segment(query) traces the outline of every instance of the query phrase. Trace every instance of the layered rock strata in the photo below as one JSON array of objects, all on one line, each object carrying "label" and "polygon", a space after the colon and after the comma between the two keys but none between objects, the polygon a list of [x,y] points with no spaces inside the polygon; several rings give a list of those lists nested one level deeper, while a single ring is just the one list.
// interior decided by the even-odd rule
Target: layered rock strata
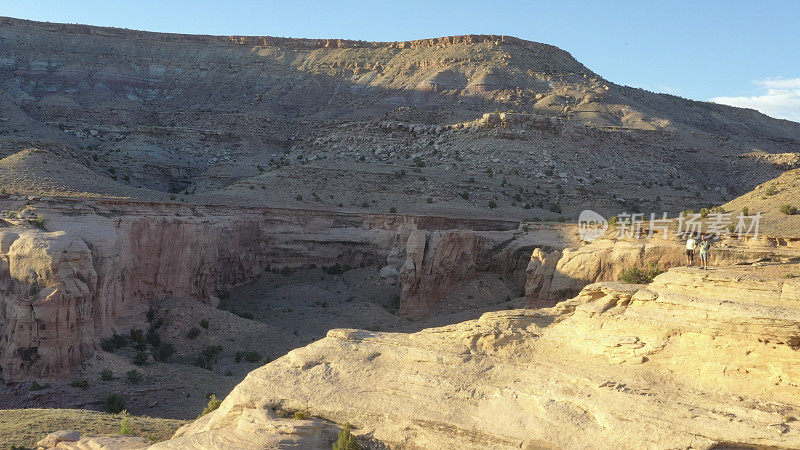
[{"label": "layered rock strata", "polygon": [[[297,439],[299,435],[281,425],[275,411],[298,410],[339,423],[351,422],[362,442],[380,446],[411,448],[714,448],[722,446],[800,447],[800,431],[791,420],[800,409],[800,396],[797,336],[800,332],[800,281],[733,269],[709,271],[681,268],[660,275],[649,287],[608,282],[588,285],[578,296],[548,309],[504,311],[484,314],[480,319],[410,334],[333,329],[326,337],[254,371],[227,397],[218,410],[179,430],[174,438],[152,448],[213,448],[228,444],[273,449],[276,438]],[[315,436],[304,443],[314,449]]]}]

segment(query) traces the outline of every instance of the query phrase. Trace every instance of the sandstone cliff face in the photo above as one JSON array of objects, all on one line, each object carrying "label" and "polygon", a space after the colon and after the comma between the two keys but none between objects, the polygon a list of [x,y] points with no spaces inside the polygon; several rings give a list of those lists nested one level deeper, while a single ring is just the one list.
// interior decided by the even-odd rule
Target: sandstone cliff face
[{"label": "sandstone cliff face", "polygon": [[58,376],[92,354],[92,349],[101,336],[142,326],[151,301],[166,298],[192,299],[216,304],[218,293],[232,286],[252,279],[268,265],[287,266],[340,263],[358,265],[361,261],[386,257],[402,227],[380,229],[360,228],[361,220],[352,217],[287,211],[207,210],[194,214],[189,207],[183,211],[161,210],[157,207],[121,206],[113,212],[63,217],[48,214],[48,227],[63,231],[45,232],[29,227],[1,230],[0,285],[3,295],[0,335],[0,361],[5,381]]},{"label": "sandstone cliff face", "polygon": [[526,280],[525,270],[532,247],[541,245],[564,247],[570,242],[567,227],[540,226],[526,231],[485,232],[469,230],[447,230],[433,231],[419,230],[411,233],[406,244],[406,259],[400,270],[402,313],[415,318],[428,316],[436,312],[454,312],[467,303],[464,298],[446,298],[454,289],[484,274],[493,274],[500,277],[512,297],[522,296],[525,291]]},{"label": "sandstone cliff face", "polygon": [[[517,242],[513,232],[497,231],[512,225],[503,221],[347,214],[317,211],[165,205],[110,201],[86,205],[79,202],[42,204],[38,210],[46,214],[49,233],[26,225],[0,229],[0,363],[3,379],[11,381],[57,377],[89,357],[101,337],[143,326],[151,302],[171,298],[202,301],[217,306],[219,292],[252,279],[269,267],[286,267],[375,264],[400,267],[406,259],[406,247],[413,249],[420,236],[431,234],[447,237],[426,246],[436,256],[421,262],[420,269],[434,273],[405,273],[403,292],[417,292],[402,309],[410,315],[428,315],[449,290],[483,272],[502,274],[515,289],[522,289],[529,244]],[[454,227],[464,227],[473,231],[442,231]],[[497,242],[507,242],[506,247],[498,248]],[[434,281],[438,286],[426,287]]]},{"label": "sandstone cliff face", "polygon": [[252,372],[224,401],[218,410],[179,430],[174,438],[152,448],[215,448],[227,445],[273,448],[280,437],[312,446],[319,433],[304,442],[302,435],[282,426],[275,410],[303,410],[322,418],[308,423],[309,429],[322,430],[333,423],[351,422],[362,441],[406,448],[713,448],[721,445],[799,447],[800,430],[787,418],[800,410],[796,337],[800,331],[800,283],[793,279],[777,278],[731,269],[708,272],[680,267],[660,276],[648,287],[601,282],[586,287],[578,296],[549,309],[491,312],[474,321],[408,334],[333,329],[327,337]]},{"label": "sandstone cliff face", "polygon": [[[533,252],[526,270],[527,276],[525,291],[528,307],[545,307],[575,295],[586,285],[598,281],[609,281],[618,280],[625,270],[635,267],[646,268],[652,263],[663,269],[687,265],[684,242],[673,239],[663,239],[633,240],[599,239],[589,244],[550,253],[538,248]],[[745,242],[723,241],[715,244],[710,255],[710,265],[728,265],[755,261],[761,258],[787,258],[800,256],[800,247],[781,244],[780,239],[765,237]],[[695,266],[700,261],[696,255]]]}]

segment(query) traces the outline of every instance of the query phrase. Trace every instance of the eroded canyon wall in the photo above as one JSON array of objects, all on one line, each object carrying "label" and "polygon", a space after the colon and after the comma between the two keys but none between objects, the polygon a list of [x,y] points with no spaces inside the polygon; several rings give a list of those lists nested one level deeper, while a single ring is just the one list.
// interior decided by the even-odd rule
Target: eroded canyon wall
[{"label": "eroded canyon wall", "polygon": [[[27,215],[41,214],[47,217],[44,229],[39,229],[22,220],[0,230],[0,294],[0,364],[4,381],[55,378],[91,356],[100,338],[144,326],[146,313],[153,300],[172,298],[202,301],[216,306],[220,294],[232,286],[252,280],[268,268],[327,266],[391,265],[398,269],[407,261],[406,252],[420,236],[437,235],[427,247],[430,251],[417,276],[406,274],[404,282],[419,291],[402,310],[413,316],[425,316],[446,291],[483,273],[499,273],[520,292],[524,284],[524,267],[532,244],[522,242],[518,232],[504,230],[518,227],[513,221],[346,213],[304,210],[200,206],[118,201],[78,202],[49,200],[28,207]],[[426,286],[436,281],[435,290]]]}]

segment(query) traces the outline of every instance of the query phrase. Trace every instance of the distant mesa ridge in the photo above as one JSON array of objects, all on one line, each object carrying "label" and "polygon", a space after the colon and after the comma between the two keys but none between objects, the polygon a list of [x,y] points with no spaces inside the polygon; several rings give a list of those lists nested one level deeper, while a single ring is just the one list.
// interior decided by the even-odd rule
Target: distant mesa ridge
[{"label": "distant mesa ridge", "polygon": [[342,39],[313,39],[264,36],[241,36],[201,35],[157,32],[78,24],[69,24],[33,21],[8,17],[0,17],[0,25],[25,25],[34,26],[50,31],[61,33],[116,37],[179,42],[208,43],[218,44],[227,42],[239,45],[258,46],[278,46],[290,48],[374,48],[385,47],[401,49],[408,49],[422,47],[432,47],[463,44],[474,44],[490,42],[500,45],[511,45],[567,53],[563,50],[551,45],[504,35],[481,35],[472,34],[393,42],[376,42]]}]

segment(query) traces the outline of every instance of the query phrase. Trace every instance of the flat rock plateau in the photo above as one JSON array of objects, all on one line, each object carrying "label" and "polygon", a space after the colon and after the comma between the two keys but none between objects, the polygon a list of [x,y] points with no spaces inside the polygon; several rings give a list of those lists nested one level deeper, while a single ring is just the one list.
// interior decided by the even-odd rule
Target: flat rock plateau
[{"label": "flat rock plateau", "polygon": [[[800,215],[789,213],[800,195],[800,124],[741,109],[617,85],[588,69],[560,48],[506,36],[472,35],[394,42],[172,34],[0,18],[0,403],[0,445],[51,448],[327,448],[349,432],[363,449],[590,448],[799,448],[800,433]],[[687,264],[677,219],[650,239],[626,235],[615,221],[597,240],[583,241],[575,220],[585,208],[604,214],[699,211],[706,227],[721,213],[760,215],[760,230],[734,234],[718,226],[708,271]],[[631,269],[652,275],[633,279]]]}]

